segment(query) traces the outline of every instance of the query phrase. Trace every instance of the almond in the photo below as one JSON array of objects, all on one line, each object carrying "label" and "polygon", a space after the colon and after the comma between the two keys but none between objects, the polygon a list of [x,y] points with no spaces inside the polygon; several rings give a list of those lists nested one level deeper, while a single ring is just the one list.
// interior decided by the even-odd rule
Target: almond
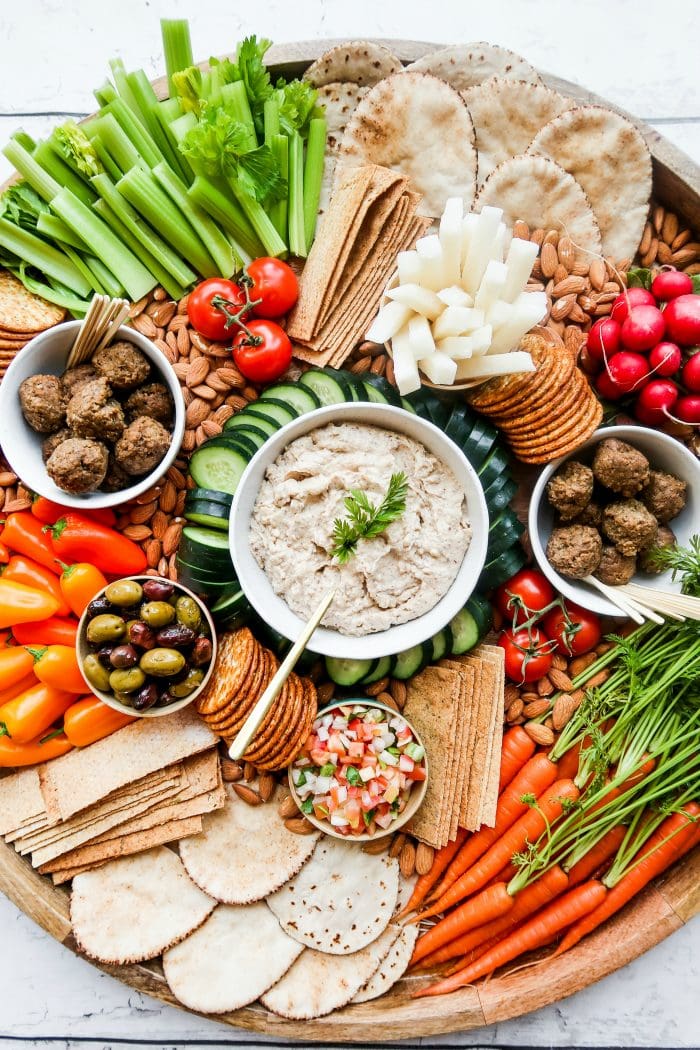
[{"label": "almond", "polygon": [[407,698],[407,688],[404,682],[398,679],[392,679],[389,687],[389,691],[400,710],[402,710]]},{"label": "almond", "polygon": [[585,654],[575,657],[569,663],[568,672],[571,679],[575,678],[596,661],[596,656],[595,652],[590,652]]},{"label": "almond", "polygon": [[221,758],[221,768],[222,778],[224,782],[235,782],[241,780],[243,776],[243,770],[241,765],[227,757]]},{"label": "almond", "polygon": [[159,497],[159,507],[164,513],[169,514],[173,512],[177,497],[177,490],[173,482],[169,479],[166,479]]},{"label": "almond", "polygon": [[144,543],[144,554],[146,555],[148,567],[155,568],[159,562],[162,552],[162,545],[160,539],[153,538]]},{"label": "almond", "polygon": [[521,699],[515,699],[508,707],[506,711],[506,718],[508,722],[513,723],[524,713],[524,705]]},{"label": "almond", "polygon": [[570,694],[562,693],[555,701],[552,713],[552,718],[553,728],[557,731],[563,729],[579,706],[579,704]]},{"label": "almond", "polygon": [[233,783],[233,790],[242,801],[255,807],[263,802],[259,794],[249,786],[238,783]]},{"label": "almond", "polygon": [[275,779],[270,773],[265,773],[260,776],[258,783],[258,791],[263,802],[269,802],[274,793],[276,785]]},{"label": "almond", "polygon": [[211,419],[205,419],[201,425],[202,428],[207,438],[217,437],[222,431],[222,426]]},{"label": "almond", "polygon": [[148,339],[154,339],[157,335],[157,326],[148,314],[142,313],[133,319],[132,324],[134,328]]},{"label": "almond", "polygon": [[698,253],[690,244],[673,253],[671,259],[673,265],[677,268],[682,268],[693,262],[697,259]]},{"label": "almond", "polygon": [[187,387],[192,388],[199,386],[208,376],[210,366],[208,360],[204,357],[199,357],[194,360],[188,365],[185,380]]},{"label": "almond", "polygon": [[17,484],[18,476],[11,471],[0,472],[0,487],[5,488]]},{"label": "almond", "polygon": [[244,779],[247,781],[251,781],[255,779],[256,773],[254,765],[248,761],[244,761],[243,769],[244,771]]},{"label": "almond", "polygon": [[535,743],[545,746],[551,745],[554,741],[554,732],[549,728],[536,722],[528,722],[523,727],[525,731]]},{"label": "almond", "polygon": [[177,303],[173,300],[161,302],[151,314],[153,320],[158,327],[166,327],[175,314],[177,309]]},{"label": "almond", "polygon": [[207,417],[209,413],[209,406],[206,400],[199,398],[195,398],[186,409],[186,426],[189,428],[195,428],[203,422]]},{"label": "almond", "polygon": [[230,388],[228,383],[217,374],[217,372],[213,372],[208,375],[206,381],[207,385],[213,390],[220,393],[227,393]]},{"label": "almond", "polygon": [[402,874],[405,878],[409,878],[413,876],[415,872],[416,854],[416,848],[414,844],[411,840],[407,840],[400,851],[399,858],[399,867]]},{"label": "almond", "polygon": [[568,664],[566,659],[564,655],[560,653],[554,653],[552,657],[552,665],[553,667],[563,671],[567,670]]},{"label": "almond", "polygon": [[570,316],[573,309],[576,304],[574,294],[564,296],[553,303],[551,310],[551,319],[558,322],[563,320]]},{"label": "almond", "polygon": [[504,688],[504,703],[507,708],[512,703],[520,698],[520,692],[517,686],[512,683],[507,683]]},{"label": "almond", "polygon": [[376,700],[381,703],[398,712],[400,710],[397,704],[389,692],[385,691],[377,695]]},{"label": "almond", "polygon": [[530,240],[530,232],[528,224],[522,220],[516,220],[513,227],[513,237],[525,240]]},{"label": "almond", "polygon": [[282,800],[278,807],[278,814],[284,819],[294,818],[299,816],[299,808],[294,798],[291,794],[287,794]]},{"label": "almond", "polygon": [[548,711],[551,705],[549,700],[546,696],[525,705],[522,710],[522,713],[529,719],[536,718]]},{"label": "almond", "polygon": [[[152,535],[152,531],[148,526],[141,524],[136,525],[130,524],[122,530],[123,534],[129,538],[137,542],[147,539]],[[4,506],[4,510],[8,510],[8,508]]]},{"label": "almond", "polygon": [[606,667],[594,675],[585,683],[586,689],[592,689],[604,683],[609,677],[611,672]]},{"label": "almond", "polygon": [[398,857],[407,839],[406,834],[401,832],[396,835],[393,839],[390,850],[390,856],[394,858]]},{"label": "almond", "polygon": [[334,683],[326,682],[318,687],[317,692],[317,698],[319,706],[322,707],[329,703],[333,697],[335,692],[335,687]]},{"label": "almond", "polygon": [[371,840],[364,843],[361,851],[369,855],[378,855],[386,851],[389,847],[390,837],[385,835]]},{"label": "almond", "polygon": [[389,684],[389,677],[384,677],[370,684],[365,687],[365,691],[366,695],[373,697],[377,696],[386,690]]},{"label": "almond", "polygon": [[569,237],[563,235],[559,240],[557,248],[558,256],[560,262],[567,270],[570,274],[575,264],[576,258],[575,253],[575,249]]},{"label": "almond", "polygon": [[216,397],[217,393],[213,388],[206,384],[202,384],[192,388],[193,392],[196,396],[205,400],[205,401],[212,402]]},{"label": "almond", "polygon": [[542,697],[549,696],[554,692],[554,687],[550,678],[546,675],[537,681],[536,686],[538,696]]},{"label": "almond", "polygon": [[574,688],[572,680],[566,672],[555,667],[552,667],[549,672],[548,676],[555,689],[567,692]]},{"label": "almond", "polygon": [[600,258],[596,258],[590,264],[588,275],[591,285],[596,291],[602,291],[606,281],[606,269],[604,261]]},{"label": "almond", "polygon": [[419,842],[416,847],[415,864],[415,870],[418,875],[426,875],[431,870],[434,859],[435,852],[433,848],[425,843]]},{"label": "almond", "polygon": [[673,251],[675,252],[692,240],[692,232],[687,229],[680,232],[674,239],[671,245]]},{"label": "almond", "polygon": [[551,229],[546,232],[543,240],[543,244],[550,244],[557,248],[560,236],[560,231],[555,229]]},{"label": "almond", "polygon": [[[672,263],[673,258],[673,254],[669,245],[660,240],[658,244],[656,262],[662,265],[668,265]],[[687,251],[687,249],[683,249],[683,251]]]},{"label": "almond", "polygon": [[312,824],[304,817],[298,817],[296,818],[291,818],[284,821],[285,826],[287,830],[295,834],[307,835],[316,832],[316,830]]},{"label": "almond", "polygon": [[129,517],[132,524],[143,524],[149,521],[153,516],[158,507],[158,504],[156,500],[142,505],[138,505],[132,508],[129,513]]},{"label": "almond", "polygon": [[558,264],[558,257],[556,248],[550,243],[544,243],[541,250],[540,259],[541,270],[543,275],[548,278],[552,277]]}]

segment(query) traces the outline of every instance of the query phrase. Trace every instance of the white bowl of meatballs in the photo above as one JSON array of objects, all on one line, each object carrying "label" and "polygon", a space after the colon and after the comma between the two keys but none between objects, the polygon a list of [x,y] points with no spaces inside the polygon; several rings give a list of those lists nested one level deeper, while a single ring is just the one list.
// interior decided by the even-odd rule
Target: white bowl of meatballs
[{"label": "white bowl of meatballs", "polygon": [[97,509],[121,504],[141,494],[163,475],[178,454],[185,428],[185,407],[177,376],[165,356],[144,336],[130,327],[121,327],[109,345],[95,354],[89,362],[67,370],[67,359],[82,322],[72,321],[55,327],[36,337],[14,358],[0,387],[0,444],[9,463],[33,491],[56,502],[77,509]]},{"label": "white bowl of meatballs", "polygon": [[658,547],[687,544],[700,521],[700,462],[683,444],[666,434],[643,427],[622,425],[600,428],[575,453],[549,464],[541,473],[534,488],[529,509],[529,532],[534,558],[555,589],[566,598],[602,616],[620,616],[618,608],[581,579],[590,573],[611,587],[632,582],[654,589],[681,590],[668,571],[660,571],[651,552]]}]

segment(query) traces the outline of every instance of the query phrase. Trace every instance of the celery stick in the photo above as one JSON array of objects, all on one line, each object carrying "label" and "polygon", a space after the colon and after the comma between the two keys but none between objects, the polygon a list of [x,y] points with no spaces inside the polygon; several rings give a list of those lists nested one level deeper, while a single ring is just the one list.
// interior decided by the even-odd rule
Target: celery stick
[{"label": "celery stick", "polygon": [[101,294],[107,294],[107,290],[101,283],[97,277],[92,273],[90,268],[78,252],[69,246],[65,246],[64,251],[76,268],[91,286],[94,292]]},{"label": "celery stick", "polygon": [[187,194],[194,202],[202,208],[230,234],[247,255],[253,258],[264,255],[264,249],[248,219],[236,202],[229,194],[223,192],[210,180],[203,176],[197,175]]},{"label": "celery stick", "polygon": [[157,103],[154,114],[167,140],[178,159],[179,165],[189,184],[193,181],[194,174],[186,157],[179,152],[178,141],[171,128],[171,123],[183,114],[178,99],[169,99]]},{"label": "celery stick", "polygon": [[38,232],[55,241],[59,241],[62,245],[67,245],[79,251],[86,251],[87,247],[80,237],[68,227],[57,217],[49,212],[43,212],[38,216],[37,223],[37,228]]},{"label": "celery stick", "polygon": [[48,278],[49,284],[44,283],[28,275],[26,264],[21,262],[18,269],[12,270],[28,290],[50,302],[65,308],[75,317],[83,317],[89,307],[89,302],[76,296],[62,284],[54,279]]},{"label": "celery stick", "polygon": [[222,101],[222,96],[221,91],[224,83],[222,69],[222,65],[215,65],[209,71],[209,85],[206,97],[207,104],[213,108],[218,107]]},{"label": "celery stick", "polygon": [[73,170],[56,149],[50,139],[49,139],[38,143],[33,154],[34,159],[44,168],[61,187],[68,187],[84,204],[90,204],[94,199],[94,195],[88,184],[81,175]]},{"label": "celery stick", "polygon": [[303,198],[304,224],[307,252],[311,247],[314,238],[324,169],[324,161],[327,124],[324,117],[312,119],[309,124],[304,171]]},{"label": "celery stick", "polygon": [[122,172],[105,146],[99,134],[94,134],[91,138],[92,144],[103,166],[111,179],[115,182],[121,177]]},{"label": "celery stick", "polygon": [[13,138],[25,149],[32,154],[37,144],[33,138],[22,129],[20,129],[14,133]]},{"label": "celery stick", "polygon": [[[288,178],[288,137],[283,134],[273,134],[270,147],[277,162],[282,176],[287,182]],[[273,204],[270,209],[270,217],[278,233],[284,238],[287,234],[288,214],[288,196],[286,196]]]},{"label": "celery stick", "polygon": [[113,159],[120,172],[124,173],[134,167],[140,167],[146,170],[147,166],[136,148],[112,113],[106,111],[104,116],[97,118],[93,125],[95,133],[98,134],[108,152]]},{"label": "celery stick", "polygon": [[48,203],[62,187],[16,140],[11,139],[2,151],[4,155],[42,199]]},{"label": "celery stick", "polygon": [[183,109],[179,97],[163,99],[158,103],[158,107],[164,118],[169,123],[177,119],[178,117],[183,115]]},{"label": "celery stick", "polygon": [[58,250],[27,231],[15,226],[6,220],[0,217],[0,245],[39,270],[58,281],[72,291],[83,297],[90,294],[91,286],[79,272],[63,251]]},{"label": "celery stick", "polygon": [[161,31],[170,95],[174,95],[175,91],[172,79],[173,74],[189,67],[194,64],[192,52],[188,21],[184,19],[161,19]]},{"label": "celery stick", "polygon": [[229,277],[241,267],[241,259],[237,258],[226,236],[208,214],[188,197],[186,186],[165,163],[153,168],[153,173],[160,185],[183,215],[185,215],[209,252],[218,268],[220,276]]},{"label": "celery stick", "polygon": [[153,276],[139,260],[119,239],[113,232],[94,212],[79,201],[69,190],[63,189],[51,202],[51,209],[85,240],[93,254],[102,260],[123,285],[134,302],[139,299],[154,287],[156,282]]},{"label": "celery stick", "polygon": [[280,131],[279,110],[279,104],[276,99],[272,98],[264,101],[264,144],[272,148],[272,140],[274,136],[279,135]]},{"label": "celery stick", "polygon": [[83,261],[93,275],[93,279],[97,279],[104,288],[105,292],[113,298],[121,298],[125,296],[125,289],[101,260],[89,254],[83,254]]},{"label": "celery stick", "polygon": [[194,113],[189,112],[179,116],[170,123],[170,129],[177,143],[180,143],[187,133],[197,125],[197,119]]},{"label": "celery stick", "polygon": [[299,257],[306,257],[307,253],[304,222],[303,175],[303,140],[298,132],[294,131],[289,137],[289,167],[288,184],[289,214],[288,218],[289,246],[291,253]]},{"label": "celery stick", "polygon": [[152,174],[134,168],[123,176],[116,186],[118,190],[152,226],[157,227],[165,240],[189,262],[204,278],[218,275],[216,265],[186,218],[172,202],[160,187]]},{"label": "celery stick", "polygon": [[[185,294],[185,288],[175,280],[168,270],[161,266],[156,259],[118,218],[104,200],[100,197],[93,206],[98,213],[133,252],[138,255],[150,271],[166,291],[171,298],[178,300]],[[192,274],[192,281],[196,276]]]},{"label": "celery stick", "polygon": [[258,144],[252,113],[250,107],[245,85],[243,81],[236,81],[224,85],[221,90],[222,103],[223,107],[233,118],[246,126],[249,136],[249,146],[251,150],[257,148]]},{"label": "celery stick", "polygon": [[93,93],[100,107],[104,107],[118,97],[117,92],[111,82],[107,78],[100,87],[95,89]]},{"label": "celery stick", "polygon": [[[143,258],[145,264],[167,290],[169,289],[160,271],[164,271],[171,275],[170,285],[174,279],[180,286],[186,286],[196,281],[196,274],[146,222],[118,191],[107,176],[101,175],[93,178],[93,184],[110,213],[104,216],[109,219],[113,213],[120,225],[113,225],[114,232],[122,236],[120,226],[124,226],[129,232],[132,241],[122,238],[135,254]],[[151,257],[156,260],[159,270],[154,269],[150,264]],[[143,250],[134,247],[133,241],[141,245]],[[98,201],[95,207],[102,215],[102,210],[96,207],[102,202]]]},{"label": "celery stick", "polygon": [[151,168],[164,159],[149,134],[143,126],[136,118],[122,99],[118,98],[105,107],[102,114],[111,113],[145,162],[147,166]]},{"label": "celery stick", "polygon": [[262,243],[268,255],[273,256],[286,255],[288,250],[285,241],[277,231],[264,208],[252,195],[241,189],[240,185],[234,180],[230,180],[228,184],[245,213]]},{"label": "celery stick", "polygon": [[119,96],[129,108],[137,119],[143,124],[140,109],[130,85],[127,72],[122,59],[118,56],[109,61],[116,89]]},{"label": "celery stick", "polygon": [[158,100],[151,84],[143,70],[138,70],[128,74],[128,81],[134,98],[138,106],[142,121],[148,130],[155,143],[173,170],[185,176],[186,172],[182,169],[179,152],[171,143],[158,119],[156,111],[158,104]]}]

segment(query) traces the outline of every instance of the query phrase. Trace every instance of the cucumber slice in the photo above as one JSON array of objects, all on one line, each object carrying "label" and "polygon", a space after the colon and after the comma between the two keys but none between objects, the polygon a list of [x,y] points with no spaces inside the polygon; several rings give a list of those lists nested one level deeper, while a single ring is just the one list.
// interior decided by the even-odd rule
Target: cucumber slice
[{"label": "cucumber slice", "polygon": [[212,446],[208,441],[194,452],[190,460],[190,474],[198,487],[214,489],[233,495],[248,464],[248,458],[241,452],[232,447]]},{"label": "cucumber slice", "polygon": [[334,377],[338,378],[344,382],[348,390],[348,402],[358,402],[366,400],[366,392],[361,380],[358,376],[346,369],[328,369]]},{"label": "cucumber slice", "polygon": [[432,655],[431,662],[435,663],[443,657],[450,651],[450,647],[448,643],[451,638],[448,638],[447,630],[443,629],[435,634],[431,639],[432,645]]},{"label": "cucumber slice", "polygon": [[416,414],[416,410],[410,401],[406,398],[402,397],[401,400],[401,407],[406,411],[412,414]]},{"label": "cucumber slice", "polygon": [[364,675],[368,673],[374,661],[370,660],[355,660],[347,658],[339,658],[325,657],[325,663],[327,672],[332,681],[341,686],[352,686],[363,680]]},{"label": "cucumber slice", "polygon": [[478,586],[487,590],[494,588],[507,580],[524,566],[527,559],[522,548],[519,544],[510,548],[485,565],[479,578]]},{"label": "cucumber slice", "polygon": [[431,396],[426,401],[422,410],[418,408],[418,414],[427,419],[442,430],[444,430],[450,414],[449,408],[435,397]]},{"label": "cucumber slice", "polygon": [[490,515],[496,515],[503,509],[508,507],[517,490],[517,483],[511,478],[506,475],[501,475],[484,492],[488,510]]},{"label": "cucumber slice", "polygon": [[252,458],[259,446],[255,444],[256,439],[241,428],[235,431],[223,432],[215,437],[207,439],[206,446],[214,448],[220,447],[238,450],[248,459]]},{"label": "cucumber slice", "polygon": [[362,679],[363,685],[372,683],[391,674],[393,663],[393,656],[384,656],[375,661],[375,666],[368,671]]},{"label": "cucumber slice", "polygon": [[264,397],[282,401],[296,411],[297,415],[303,415],[321,406],[318,396],[311,390],[298,383],[280,383],[267,388]]},{"label": "cucumber slice", "polygon": [[429,644],[430,654],[426,654],[426,645],[421,643],[399,653],[395,657],[395,665],[392,673],[395,678],[404,680],[410,678],[419,672],[429,661],[432,654],[432,645]]},{"label": "cucumber slice", "polygon": [[369,401],[382,404],[387,403],[395,407],[402,407],[402,400],[396,389],[383,377],[370,372],[367,372],[358,377],[366,391]]},{"label": "cucumber slice", "polygon": [[469,446],[471,430],[470,426],[461,418],[458,416],[449,419],[444,432],[449,437],[464,451],[467,458],[470,458],[467,450]]},{"label": "cucumber slice", "polygon": [[498,476],[510,470],[510,461],[508,455],[502,447],[496,445],[486,459],[477,470],[482,486],[485,488],[491,484]]},{"label": "cucumber slice", "polygon": [[245,431],[254,431],[265,439],[277,432],[280,426],[263,416],[259,416],[255,410],[251,409],[250,411],[247,410],[232,417],[226,422],[228,423],[237,418],[243,421],[235,427],[230,427],[227,429],[241,429]]},{"label": "cucumber slice", "polygon": [[479,642],[481,635],[478,623],[466,607],[457,613],[450,623],[452,634],[452,643],[451,652],[456,655],[464,653],[475,647]]},{"label": "cucumber slice", "polygon": [[228,509],[230,509],[232,502],[232,497],[228,494],[220,492],[216,490],[201,488],[195,488],[187,492],[186,505],[193,501],[201,501],[209,503],[220,503]]},{"label": "cucumber slice", "polygon": [[513,512],[507,508],[501,514],[492,524],[489,531],[487,560],[491,560],[508,548],[516,544],[524,532],[524,526]]},{"label": "cucumber slice", "polygon": [[[183,529],[179,552],[182,559],[190,564],[212,572],[222,573],[230,578],[233,574],[233,568],[231,560],[227,532],[203,527],[199,525],[187,525]],[[217,578],[222,579],[220,574]]]},{"label": "cucumber slice", "polygon": [[487,634],[491,627],[493,622],[493,611],[490,602],[481,594],[477,590],[471,595],[466,604],[465,608],[469,611],[476,621],[479,629],[479,633],[481,637]]},{"label": "cucumber slice", "polygon": [[196,564],[192,562],[191,556],[185,558],[178,550],[177,563],[178,570],[187,571],[192,577],[201,583],[217,585],[220,584],[224,587],[230,587],[234,581],[233,568],[229,577],[222,579],[222,573],[220,569],[213,569]]},{"label": "cucumber slice", "polygon": [[269,397],[265,393],[239,415],[243,415],[248,412],[253,412],[258,417],[266,418],[271,422],[282,426],[296,418],[299,413],[290,405],[282,401]]},{"label": "cucumber slice", "polygon": [[351,391],[343,378],[337,375],[333,375],[330,370],[312,369],[301,375],[298,382],[304,387],[309,389],[316,395],[323,406],[344,403],[352,399]]},{"label": "cucumber slice", "polygon": [[228,623],[231,618],[239,615],[244,612],[247,620],[251,611],[250,606],[243,592],[238,585],[228,588],[211,607],[212,616],[218,624]]},{"label": "cucumber slice", "polygon": [[493,427],[488,431],[480,430],[479,425],[477,424],[463,446],[463,450],[467,458],[474,467],[478,470],[484,462],[496,444],[497,438],[497,433]]},{"label": "cucumber slice", "polygon": [[228,531],[230,509],[221,504],[200,500],[186,502],[184,510],[184,517],[189,521],[197,525]]}]

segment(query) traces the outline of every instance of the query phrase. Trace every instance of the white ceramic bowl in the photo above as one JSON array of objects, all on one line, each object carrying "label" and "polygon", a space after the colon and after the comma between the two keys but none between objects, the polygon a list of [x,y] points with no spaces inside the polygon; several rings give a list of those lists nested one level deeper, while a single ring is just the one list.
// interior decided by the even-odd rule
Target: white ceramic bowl
[{"label": "white ceramic bowl", "polygon": [[[687,483],[687,502],[682,512],[669,523],[680,545],[685,545],[700,528],[700,461],[679,441],[663,433],[648,428],[629,425],[599,428],[575,453],[552,462],[541,472],[533,490],[529,508],[528,526],[532,550],[539,567],[558,592],[568,599],[600,615],[621,616],[618,608],[588,585],[562,576],[553,569],[545,555],[546,546],[553,527],[554,515],[546,497],[546,484],[562,464],[569,459],[591,464],[596,444],[608,438],[616,438],[627,442],[645,454],[651,463],[652,468],[676,475]],[[633,582],[649,588],[680,591],[680,583],[673,584],[670,571],[658,575],[639,573],[633,577]]]},{"label": "white ceramic bowl", "polygon": [[24,419],[19,400],[19,387],[25,379],[38,374],[60,375],[65,371],[67,359],[81,322],[72,321],[51,328],[29,342],[12,361],[0,386],[0,445],[9,463],[28,488],[41,495],[65,506],[80,509],[94,509],[115,506],[134,498],[144,492],[163,475],[178,455],[185,428],[185,407],[178,379],[170,363],[151,341],[131,327],[121,327],[114,338],[131,342],[152,362],[157,377],[167,385],[174,403],[174,422],[171,446],[166,455],[153,471],[127,488],[114,493],[97,491],[73,495],[57,487],[47,473],[42,457],[42,443],[48,435],[42,435],[33,430]]},{"label": "white ceramic bowl", "polygon": [[275,592],[250,550],[249,535],[252,512],[266,469],[290,442],[317,428],[333,422],[363,423],[398,432],[421,443],[453,472],[465,494],[472,533],[470,545],[451,587],[435,606],[421,616],[383,631],[359,637],[345,635],[333,629],[319,627],[307,643],[314,652],[339,658],[372,659],[396,653],[423,642],[443,628],[462,607],[474,589],[485,561],[488,539],[489,518],[482,487],[476,472],[457,445],[433,424],[400,408],[370,403],[350,403],[319,408],[285,425],[257,451],[243,474],[234,498],[230,520],[230,548],[239,582],[248,600],[262,618],[275,630],[288,639],[296,639],[305,624]]}]

